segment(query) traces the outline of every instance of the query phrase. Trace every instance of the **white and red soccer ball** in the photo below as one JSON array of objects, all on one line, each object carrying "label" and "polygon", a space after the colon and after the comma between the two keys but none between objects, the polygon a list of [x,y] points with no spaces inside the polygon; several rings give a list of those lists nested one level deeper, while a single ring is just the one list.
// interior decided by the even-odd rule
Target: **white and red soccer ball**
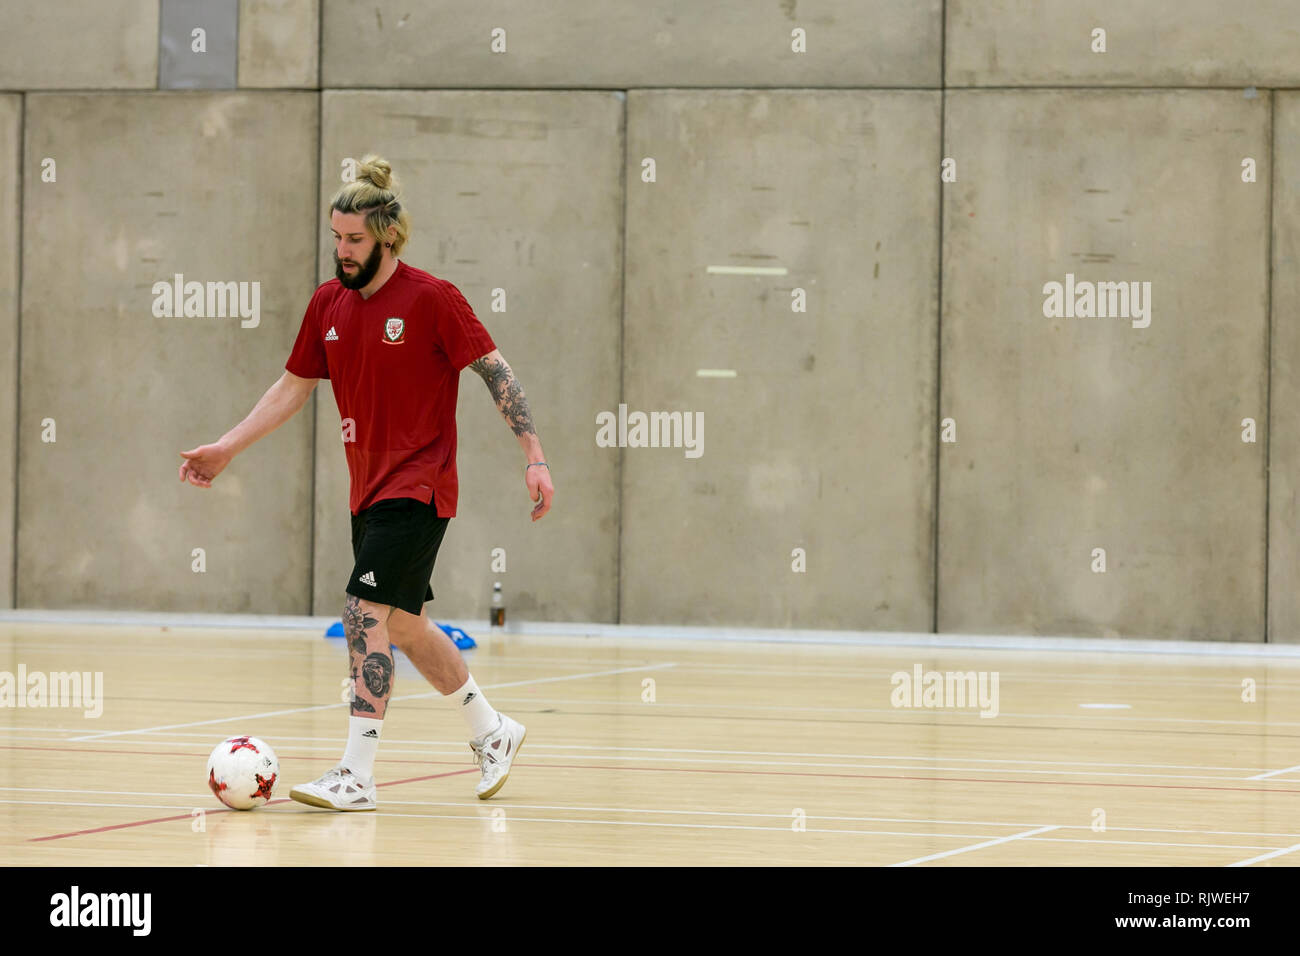
[{"label": "white and red soccer ball", "polygon": [[209,788],[225,806],[238,810],[250,810],[267,803],[273,796],[279,773],[278,758],[269,745],[256,737],[238,736],[226,739],[213,750],[207,764]]}]

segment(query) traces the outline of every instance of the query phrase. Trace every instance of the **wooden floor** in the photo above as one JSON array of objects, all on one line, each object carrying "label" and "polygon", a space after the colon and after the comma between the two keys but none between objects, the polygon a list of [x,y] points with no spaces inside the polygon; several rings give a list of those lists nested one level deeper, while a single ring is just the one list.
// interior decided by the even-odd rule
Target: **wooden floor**
[{"label": "wooden floor", "polygon": [[[379,809],[349,815],[312,809],[285,799],[291,785],[314,779],[339,760],[346,732],[345,649],[316,633],[0,623],[0,672],[103,672],[103,715],[88,718],[80,708],[0,708],[0,849],[7,863],[49,865],[501,864],[1226,865],[1300,865],[1300,661],[1188,656],[882,648],[508,636],[466,653],[471,672],[494,706],[527,724],[528,740],[506,786],[492,801],[480,801],[464,724],[402,658],[377,763]],[[276,801],[251,813],[224,810],[205,787],[205,759],[216,742],[235,733],[262,737],[278,751],[282,771]],[[894,707],[892,674],[928,670],[997,673],[999,714],[986,719],[973,707]],[[1245,680],[1254,681],[1255,702],[1242,701]]]}]

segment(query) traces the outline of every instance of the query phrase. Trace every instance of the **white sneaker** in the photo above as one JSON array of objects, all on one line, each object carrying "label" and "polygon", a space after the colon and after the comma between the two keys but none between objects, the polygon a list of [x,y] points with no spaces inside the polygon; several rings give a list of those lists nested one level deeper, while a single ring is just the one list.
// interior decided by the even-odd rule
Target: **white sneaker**
[{"label": "white sneaker", "polygon": [[500,712],[498,727],[483,737],[472,739],[469,744],[482,771],[482,777],[475,790],[479,799],[488,799],[500,790],[508,777],[511,765],[526,737],[526,727]]},{"label": "white sneaker", "polygon": [[345,811],[375,810],[377,805],[375,783],[373,779],[363,782],[348,769],[339,766],[332,769],[316,781],[294,787],[290,793],[291,799],[312,806]]}]

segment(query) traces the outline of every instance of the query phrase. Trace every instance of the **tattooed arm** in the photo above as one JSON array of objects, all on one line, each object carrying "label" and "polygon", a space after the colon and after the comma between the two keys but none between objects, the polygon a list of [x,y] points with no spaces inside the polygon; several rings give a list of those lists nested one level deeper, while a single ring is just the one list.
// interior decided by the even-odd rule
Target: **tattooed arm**
[{"label": "tattooed arm", "polygon": [[[529,464],[546,461],[522,387],[498,349],[490,352],[468,366],[483,378],[498,408],[516,436]],[[531,516],[534,522],[549,510],[553,489],[548,466],[538,465],[525,468],[525,478],[530,500],[536,503]]]}]

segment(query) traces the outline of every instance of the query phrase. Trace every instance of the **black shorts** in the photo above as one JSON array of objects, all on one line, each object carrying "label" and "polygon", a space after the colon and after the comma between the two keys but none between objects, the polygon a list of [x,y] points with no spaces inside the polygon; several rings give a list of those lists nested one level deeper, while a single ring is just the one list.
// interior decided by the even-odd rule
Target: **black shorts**
[{"label": "black shorts", "polygon": [[390,605],[416,615],[421,614],[424,602],[434,599],[430,581],[439,548],[450,519],[438,516],[434,500],[427,504],[411,497],[378,501],[352,517],[352,541],[355,563],[347,588],[347,593],[374,603]]}]

